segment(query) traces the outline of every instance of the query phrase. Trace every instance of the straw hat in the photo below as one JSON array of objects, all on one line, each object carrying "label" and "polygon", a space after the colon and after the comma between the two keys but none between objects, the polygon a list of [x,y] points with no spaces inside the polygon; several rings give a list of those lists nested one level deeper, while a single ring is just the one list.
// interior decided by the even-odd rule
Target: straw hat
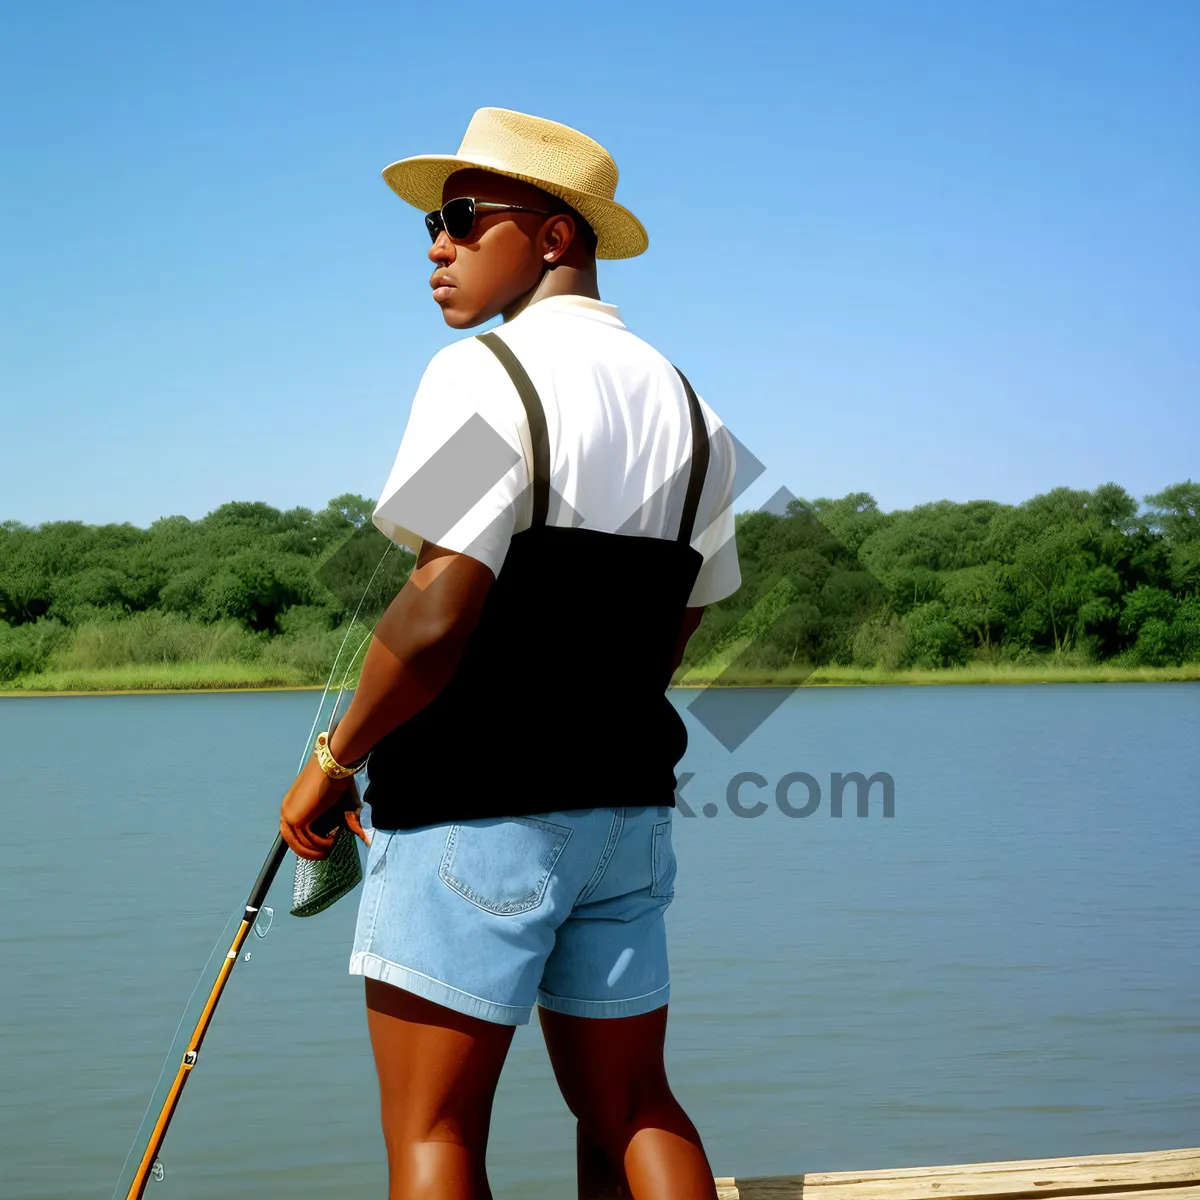
[{"label": "straw hat", "polygon": [[636,217],[613,199],[619,174],[614,161],[603,147],[582,133],[559,123],[506,109],[484,108],[475,111],[456,155],[421,155],[396,162],[383,169],[383,178],[402,199],[425,212],[441,207],[443,183],[456,171],[473,166],[527,182],[563,199],[589,222],[597,237],[597,257],[607,260],[639,256],[649,246],[646,231]]}]

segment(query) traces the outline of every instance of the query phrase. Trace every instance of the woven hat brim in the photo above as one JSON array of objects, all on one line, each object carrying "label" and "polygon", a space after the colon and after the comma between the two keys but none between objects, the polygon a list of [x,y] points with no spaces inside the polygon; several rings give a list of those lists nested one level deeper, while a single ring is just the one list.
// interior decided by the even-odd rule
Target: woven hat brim
[{"label": "woven hat brim", "polygon": [[562,199],[588,221],[597,237],[596,257],[600,259],[619,259],[638,256],[648,248],[648,236],[643,226],[633,214],[615,201],[510,170],[481,158],[470,158],[453,155],[428,155],[405,159],[388,165],[382,172],[385,182],[401,199],[425,212],[441,207],[443,186],[448,178],[458,170],[477,168],[529,183]]}]

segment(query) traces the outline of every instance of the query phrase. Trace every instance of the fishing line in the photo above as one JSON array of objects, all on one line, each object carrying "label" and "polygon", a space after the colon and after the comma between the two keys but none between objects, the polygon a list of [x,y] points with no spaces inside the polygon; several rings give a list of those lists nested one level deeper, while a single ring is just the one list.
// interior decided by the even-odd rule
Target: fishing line
[{"label": "fishing line", "polygon": [[371,639],[374,630],[368,629],[361,639],[349,661],[346,671],[339,686],[337,697],[330,715],[330,727],[333,725],[342,696],[347,689],[347,682],[358,661],[359,652],[366,646]]},{"label": "fishing line", "polygon": [[159,1075],[151,1091],[147,1105],[119,1173],[117,1184],[112,1194],[112,1200],[116,1200],[129,1162],[140,1139],[142,1130],[149,1115],[156,1095],[165,1075],[166,1070],[190,1007],[218,949],[225,944],[225,938],[231,924],[238,914],[238,909],[233,909],[230,914],[221,932],[218,936],[185,1004],[163,1060]]},{"label": "fishing line", "polygon": [[[195,996],[206,976],[214,956],[223,944],[231,924],[239,913],[236,908],[227,920],[195,982],[192,990],[185,1004],[142,1118],[123,1163],[112,1197],[116,1200],[130,1160],[141,1138],[142,1131],[153,1106],[155,1097],[162,1082],[181,1030]],[[321,714],[338,669],[344,651],[378,575],[393,548],[389,541],[377,563],[360,597],[351,620],[341,641],[320,697],[312,725],[296,770],[297,775],[302,770],[309,756]],[[267,889],[286,852],[286,847],[281,851],[282,838],[277,838],[272,854],[264,865],[255,886],[255,892]],[[374,627],[365,632],[356,646],[343,675],[330,717],[330,724],[340,704],[343,691],[362,647],[369,641]],[[162,1179],[162,1164],[154,1157],[153,1166],[141,1180],[141,1186],[135,1190],[139,1197],[148,1177]],[[174,1108],[173,1104],[160,1130],[156,1130],[160,1145]],[[183,1076],[177,1076],[175,1100],[182,1089]],[[210,995],[209,1020],[217,1000]],[[237,954],[232,949],[226,958],[236,961]],[[248,917],[251,909],[243,908],[243,914]],[[253,928],[258,932],[256,919]],[[133,1185],[129,1194],[134,1194]],[[259,935],[265,936],[266,929]]]},{"label": "fishing line", "polygon": [[[297,774],[302,769],[311,750],[324,703],[337,668],[343,650],[377,576],[392,548],[392,543],[389,542],[378,562],[360,598],[354,614],[336,656],[324,689],[297,769]],[[339,688],[339,695],[334,707],[335,714],[341,697]]]}]

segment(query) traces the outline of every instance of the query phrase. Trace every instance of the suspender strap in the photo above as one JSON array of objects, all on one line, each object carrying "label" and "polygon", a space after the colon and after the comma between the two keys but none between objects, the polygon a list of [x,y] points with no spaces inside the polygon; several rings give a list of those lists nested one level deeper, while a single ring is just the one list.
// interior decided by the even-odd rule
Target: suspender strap
[{"label": "suspender strap", "polygon": [[522,365],[505,341],[492,331],[475,336],[495,355],[510,377],[524,406],[529,428],[533,454],[532,475],[533,497],[532,526],[545,525],[549,504],[550,464],[549,440],[544,410],[536,389]]},{"label": "suspender strap", "polygon": [[690,544],[704,481],[708,469],[710,447],[708,433],[699,401],[691,385],[681,371],[675,367],[686,391],[691,415],[692,443],[691,467],[677,541],[686,546]]},{"label": "suspender strap", "polygon": [[[533,454],[533,503],[532,526],[545,525],[549,504],[550,456],[548,433],[544,411],[540,398],[526,371],[507,343],[492,331],[476,336],[497,358],[512,380],[524,407],[529,427]],[[691,542],[702,490],[709,462],[709,437],[699,401],[687,378],[676,368],[687,395],[691,420],[692,448],[690,471],[677,541],[686,546]]]}]

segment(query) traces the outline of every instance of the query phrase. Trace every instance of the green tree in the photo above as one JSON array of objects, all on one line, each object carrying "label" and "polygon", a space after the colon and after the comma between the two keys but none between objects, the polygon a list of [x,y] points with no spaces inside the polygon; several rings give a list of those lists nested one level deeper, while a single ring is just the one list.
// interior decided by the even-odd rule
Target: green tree
[{"label": "green tree", "polygon": [[900,669],[910,658],[911,638],[906,622],[894,612],[888,611],[869,618],[855,632],[852,648],[852,663],[857,666],[892,671]]},{"label": "green tree", "polygon": [[54,589],[54,597],[48,613],[70,624],[80,618],[93,615],[95,609],[110,609],[124,614],[132,610],[128,594],[131,589],[128,578],[119,571],[107,566],[88,566],[58,582]]},{"label": "green tree", "polygon": [[[839,499],[819,498],[812,502],[811,508],[825,529],[849,551],[856,555],[867,537],[881,528],[888,520],[879,510],[875,498],[866,492],[858,492]],[[803,501],[792,501],[792,505],[803,505]]]},{"label": "green tree", "polygon": [[1144,497],[1146,504],[1150,506],[1148,521],[1152,529],[1161,534],[1168,547],[1170,581],[1173,588],[1182,595],[1200,597],[1200,484],[1189,479]]},{"label": "green tree", "polygon": [[1025,634],[1035,641],[1048,630],[1055,653],[1069,649],[1079,636],[1114,613],[1119,580],[1112,569],[1098,563],[1088,547],[1089,532],[1083,525],[1057,526],[1052,525],[1038,536],[1019,545],[1005,573],[1023,603],[1021,622]]},{"label": "green tree", "polygon": [[1173,484],[1159,492],[1144,497],[1144,501],[1151,508],[1149,516],[1153,526],[1175,545],[1200,541],[1200,482],[1193,482],[1190,478],[1184,482]]},{"label": "green tree", "polygon": [[209,579],[204,588],[202,603],[206,620],[234,618],[256,632],[276,629],[279,616],[292,605],[304,605],[320,598],[315,594],[311,574],[311,564],[295,555],[263,555],[255,549],[248,549],[231,556]]},{"label": "green tree", "polygon": [[1200,660],[1200,600],[1190,597],[1181,600],[1164,589],[1142,586],[1124,597],[1120,619],[1123,631],[1135,634],[1136,640],[1126,656],[1133,664],[1155,666],[1175,665]]},{"label": "green tree", "polygon": [[43,618],[14,627],[5,622],[0,620],[0,681],[8,682],[24,674],[40,671],[45,665],[54,649],[64,641],[67,632],[66,627],[59,621],[53,618]]},{"label": "green tree", "polygon": [[987,654],[993,649],[993,638],[1003,632],[1006,598],[1000,565],[995,563],[986,563],[945,573],[941,580],[941,598],[945,604],[947,616]]},{"label": "green tree", "polygon": [[961,630],[950,618],[946,606],[940,601],[933,601],[919,606],[908,613],[903,620],[910,637],[908,657],[912,664],[933,669],[938,669],[962,664],[967,658],[967,646]]}]

